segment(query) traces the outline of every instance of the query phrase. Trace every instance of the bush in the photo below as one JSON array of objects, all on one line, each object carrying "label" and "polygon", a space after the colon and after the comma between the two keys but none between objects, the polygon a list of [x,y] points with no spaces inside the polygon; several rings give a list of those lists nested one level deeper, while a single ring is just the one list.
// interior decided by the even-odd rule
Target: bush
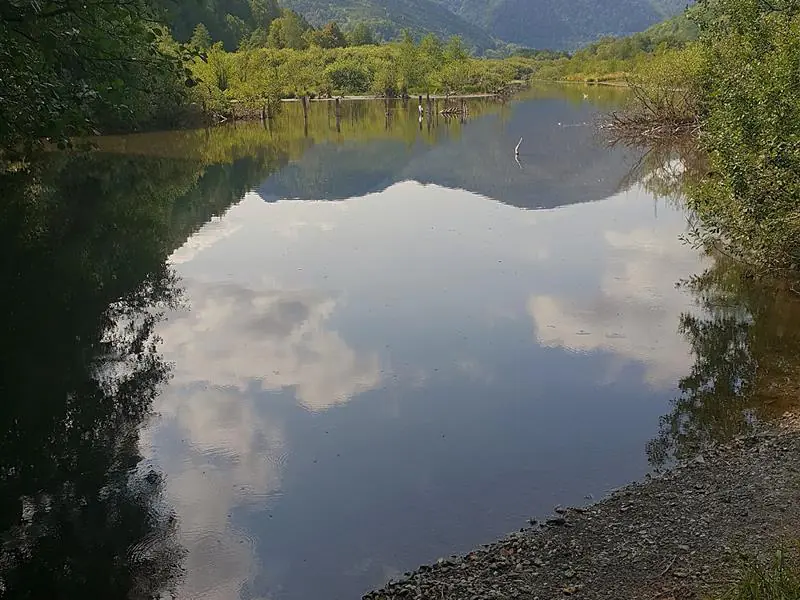
[{"label": "bush", "polygon": [[757,0],[715,0],[697,9],[697,17],[703,28],[702,47],[705,67],[702,73],[702,108],[704,119],[703,142],[709,151],[711,167],[715,175],[695,190],[691,205],[705,224],[704,233],[719,240],[732,253],[767,270],[797,270],[800,265],[800,215],[797,204],[800,197],[800,90],[797,66],[800,62],[800,0],[787,0],[779,10]]},{"label": "bush", "polygon": [[327,66],[324,73],[325,79],[335,92],[341,92],[347,94],[361,94],[369,91],[372,84],[372,78],[368,69],[354,60],[336,61]]}]

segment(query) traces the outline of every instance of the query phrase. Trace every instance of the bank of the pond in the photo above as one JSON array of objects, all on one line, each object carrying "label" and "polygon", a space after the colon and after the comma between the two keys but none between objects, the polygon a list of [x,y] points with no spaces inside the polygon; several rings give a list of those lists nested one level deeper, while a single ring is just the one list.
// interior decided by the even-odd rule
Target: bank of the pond
[{"label": "bank of the pond", "polygon": [[[344,95],[332,97],[317,97],[309,98],[309,102],[333,102],[337,100],[344,101],[379,101],[383,102],[390,101],[411,101],[419,98],[420,94],[415,94],[404,97],[388,98],[379,96],[359,95]],[[452,94],[448,95],[438,94],[422,94],[423,100],[453,100],[468,99],[497,98],[501,95],[494,93],[466,93],[464,94]],[[300,102],[303,98],[283,98],[281,102],[291,103],[294,102]]]},{"label": "bank of the pond", "polygon": [[706,453],[663,474],[618,490],[602,501],[583,508],[555,508],[554,514],[541,523],[463,556],[443,559],[365,596],[363,600],[483,600],[492,598],[542,600],[558,598],[683,600],[718,597],[734,581],[743,564],[742,555],[762,555],[800,536],[800,434],[795,422],[793,426],[736,441]]},{"label": "bank of the pond", "polygon": [[[392,97],[361,95],[315,96],[281,98],[278,104],[305,103],[309,106],[314,103],[353,102],[370,102],[392,103],[393,107],[397,103],[414,102],[414,107],[421,97],[424,111],[442,112],[462,110],[459,103],[469,100],[494,99],[500,101],[507,100],[530,86],[529,82],[514,82],[509,83],[502,92],[492,93],[410,94],[406,96]],[[229,101],[228,105],[224,110],[214,111],[202,111],[203,119],[211,124],[231,119],[242,120],[253,120],[267,118],[273,116],[269,101],[265,100],[245,103],[234,100]],[[429,107],[428,102],[436,104]]]}]

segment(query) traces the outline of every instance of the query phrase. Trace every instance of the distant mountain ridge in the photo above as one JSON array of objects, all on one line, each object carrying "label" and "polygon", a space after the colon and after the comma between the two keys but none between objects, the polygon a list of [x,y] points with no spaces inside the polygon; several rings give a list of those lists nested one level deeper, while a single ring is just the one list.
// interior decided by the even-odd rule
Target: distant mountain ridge
[{"label": "distant mountain ridge", "polygon": [[622,36],[636,33],[679,13],[686,7],[686,0],[305,0],[182,0],[178,2],[163,0],[165,4],[173,34],[179,41],[188,41],[197,25],[202,23],[213,41],[223,41],[227,50],[233,50],[257,28],[267,30],[271,21],[281,15],[281,8],[293,9],[316,28],[335,20],[345,32],[361,22],[370,26],[378,40],[387,41],[397,39],[402,31],[407,29],[418,39],[429,32],[443,39],[458,34],[469,48],[479,53],[509,43],[540,49],[574,50],[603,36]]},{"label": "distant mountain ridge", "polygon": [[606,35],[627,35],[641,31],[656,23],[681,12],[686,6],[686,0],[554,0],[434,0],[452,12],[483,28],[491,35],[502,40],[537,48],[571,49]]},{"label": "distant mountain ridge", "polygon": [[467,45],[479,51],[494,47],[496,42],[486,30],[456,14],[443,5],[432,0],[282,0],[281,5],[296,11],[304,16],[312,25],[319,26],[331,21],[337,21],[345,30],[360,22],[367,22],[380,38],[387,40],[395,39],[401,30],[408,28],[417,38],[430,31],[443,39],[453,35],[459,35]]},{"label": "distant mountain ridge", "polygon": [[382,39],[394,39],[402,29],[408,29],[418,37],[430,31],[442,37],[459,34],[469,46],[480,51],[493,47],[496,41],[510,42],[535,48],[574,49],[605,35],[627,35],[641,31],[652,25],[681,12],[687,6],[685,0],[392,0],[282,0],[281,4],[300,13],[316,26],[335,20],[345,29],[361,21],[370,24]]}]

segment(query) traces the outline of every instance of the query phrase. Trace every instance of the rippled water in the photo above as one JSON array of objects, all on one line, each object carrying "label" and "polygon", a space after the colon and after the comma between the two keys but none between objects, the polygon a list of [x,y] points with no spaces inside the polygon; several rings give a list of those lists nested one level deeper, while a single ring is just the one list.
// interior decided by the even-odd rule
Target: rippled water
[{"label": "rippled water", "polygon": [[[292,105],[274,123],[198,132],[107,138],[92,156],[51,160],[19,202],[7,186],[6,239],[14,239],[13,264],[30,264],[31,277],[7,264],[6,277],[19,302],[9,304],[7,333],[31,353],[9,356],[9,394],[42,396],[39,406],[12,402],[2,415],[14,435],[4,442],[4,496],[9,507],[0,582],[7,589],[94,591],[107,597],[173,593],[181,598],[351,599],[417,565],[472,548],[548,514],[556,504],[582,504],[644,474],[692,442],[740,429],[748,423],[741,382],[754,381],[757,350],[743,341],[761,316],[797,307],[741,308],[716,315],[697,287],[675,285],[714,265],[679,239],[688,225],[679,201],[655,197],[679,161],[643,170],[638,153],[605,147],[590,126],[597,114],[621,101],[615,92],[543,89],[502,106],[476,101],[464,120],[417,119],[415,105],[394,104],[388,117],[381,102],[346,105],[338,133],[330,105],[313,105],[307,129]],[[726,396],[707,351],[727,344],[744,350],[735,358],[737,389]],[[32,189],[51,213],[30,211]],[[54,370],[44,379],[33,357]],[[512,149],[524,138],[518,162]]]}]

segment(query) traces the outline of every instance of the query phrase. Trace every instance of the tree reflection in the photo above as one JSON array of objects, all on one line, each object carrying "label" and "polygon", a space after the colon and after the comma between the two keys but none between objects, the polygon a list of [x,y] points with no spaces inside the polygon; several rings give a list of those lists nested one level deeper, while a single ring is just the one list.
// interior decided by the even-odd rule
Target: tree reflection
[{"label": "tree reflection", "polygon": [[[649,460],[657,468],[674,459],[684,459],[709,446],[752,431],[758,424],[781,415],[797,396],[800,371],[800,297],[789,282],[756,277],[749,267],[717,251],[714,247],[702,245],[693,216],[689,215],[689,232],[686,237],[708,254],[713,263],[705,272],[679,284],[694,296],[698,310],[681,314],[678,332],[688,341],[695,361],[690,373],[678,382],[679,394],[674,400],[671,412],[661,418],[659,435],[646,446]],[[621,185],[624,189],[638,184],[654,196],[681,206],[704,177],[714,177],[707,170],[705,158],[692,140],[677,140],[667,145],[646,149]]]},{"label": "tree reflection", "polygon": [[695,359],[691,372],[679,382],[680,393],[673,403],[672,411],[661,419],[659,436],[648,444],[647,451],[652,465],[661,466],[673,458],[683,459],[708,446],[752,431],[757,424],[781,416],[792,403],[796,402],[800,372],[800,300],[788,282],[770,281],[755,278],[747,267],[716,253],[713,266],[700,275],[683,283],[695,296],[700,311],[681,315],[680,331],[688,341]]},{"label": "tree reflection", "polygon": [[[676,138],[666,143],[642,149],[640,158],[636,161],[620,184],[620,189],[627,190],[637,184],[656,199],[665,199],[669,202],[680,203],[691,190],[692,186],[705,175],[707,168],[705,157],[699,148],[695,139],[689,138]],[[628,145],[624,139],[610,139],[610,145]]]},{"label": "tree reflection", "polygon": [[[2,247],[0,270],[5,292],[0,297],[1,356],[3,363],[0,452],[0,529],[4,543],[0,552],[0,596],[12,598],[151,598],[170,591],[180,575],[182,551],[175,538],[176,519],[161,499],[161,476],[140,467],[139,431],[171,370],[159,354],[153,330],[162,312],[180,299],[176,278],[166,265],[166,258],[186,234],[186,228],[203,224],[186,218],[187,210],[203,203],[191,194],[198,186],[198,165],[187,161],[113,158],[95,155],[74,157],[61,156],[33,164],[28,172],[0,176],[0,243]],[[205,221],[213,207],[194,211]]]}]

